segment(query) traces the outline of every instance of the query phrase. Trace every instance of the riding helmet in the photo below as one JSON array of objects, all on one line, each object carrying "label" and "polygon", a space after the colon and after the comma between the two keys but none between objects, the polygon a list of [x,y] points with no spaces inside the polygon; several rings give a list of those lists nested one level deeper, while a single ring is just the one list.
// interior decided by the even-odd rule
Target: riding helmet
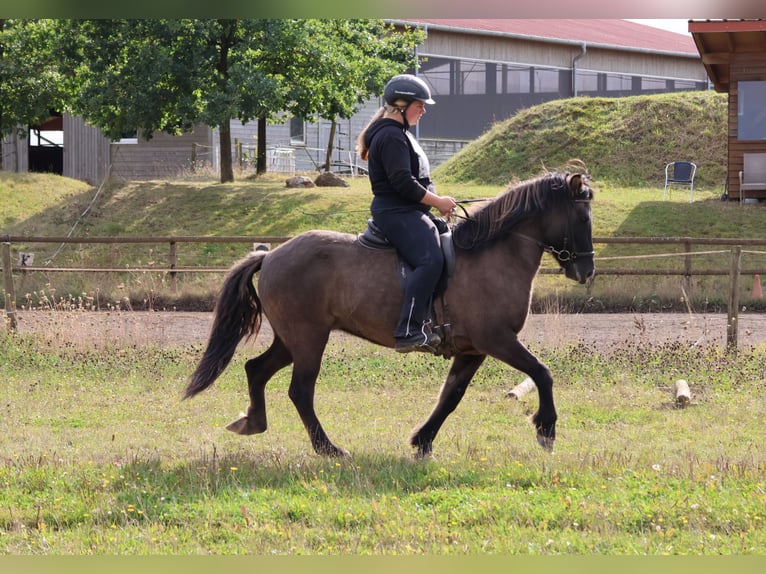
[{"label": "riding helmet", "polygon": [[431,97],[431,93],[429,87],[423,80],[416,76],[409,74],[401,74],[393,77],[386,85],[384,91],[384,99],[387,104],[392,105],[396,100],[403,99],[410,102],[414,100],[422,101],[427,104],[434,104],[435,102]]}]

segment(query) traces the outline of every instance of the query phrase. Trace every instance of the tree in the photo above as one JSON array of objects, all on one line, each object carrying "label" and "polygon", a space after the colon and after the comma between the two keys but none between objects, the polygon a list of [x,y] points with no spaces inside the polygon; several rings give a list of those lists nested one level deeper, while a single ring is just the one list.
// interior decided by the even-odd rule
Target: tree
[{"label": "tree", "polygon": [[358,110],[360,105],[373,96],[381,93],[385,84],[392,76],[417,65],[415,47],[424,40],[425,34],[421,29],[407,29],[399,31],[379,20],[313,20],[304,27],[311,40],[293,54],[301,77],[289,83],[289,110],[295,115],[304,119],[316,116],[331,122],[331,131],[326,152],[325,170],[329,171],[334,142],[335,127],[338,118],[348,119]]},{"label": "tree", "polygon": [[221,182],[233,181],[231,150],[230,122],[232,118],[262,115],[261,104],[268,101],[282,104],[280,83],[262,72],[259,62],[267,47],[261,42],[268,33],[269,21],[259,20],[88,20],[63,22],[59,37],[65,66],[72,83],[72,110],[115,139],[137,130],[147,140],[157,131],[178,135],[201,123],[220,130]]},{"label": "tree", "polygon": [[[48,20],[34,20],[0,19],[0,102],[0,139],[15,134],[26,138],[28,126],[41,124],[49,118],[52,110],[59,108],[64,97],[58,66],[51,49],[50,38],[52,23]],[[3,158],[0,154],[0,169],[3,169]]]},{"label": "tree", "polygon": [[[265,172],[265,124],[289,111],[305,119],[318,115],[332,118],[351,113],[350,102],[358,103],[383,88],[383,71],[398,70],[411,64],[417,33],[410,31],[396,35],[379,21],[265,19],[261,20],[98,20],[62,21],[57,36],[69,93],[74,94],[70,108],[113,138],[138,130],[145,139],[158,130],[177,135],[201,123],[220,130],[221,182],[233,181],[230,120],[259,121],[258,172]],[[389,58],[384,64],[376,58]]]}]

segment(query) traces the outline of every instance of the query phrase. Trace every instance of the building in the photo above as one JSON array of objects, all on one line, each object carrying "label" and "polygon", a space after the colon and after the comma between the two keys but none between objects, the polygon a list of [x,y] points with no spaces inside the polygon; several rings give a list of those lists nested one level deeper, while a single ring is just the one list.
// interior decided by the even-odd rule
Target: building
[{"label": "building", "polygon": [[[729,199],[740,200],[747,198],[758,199],[766,198],[766,20],[692,20],[688,25],[706,71],[716,91],[728,94],[728,132],[727,191]],[[744,186],[740,180],[740,172],[744,178]]]},{"label": "building", "polygon": [[[693,40],[687,36],[622,20],[606,19],[419,19],[389,21],[397,27],[420,26],[428,33],[425,42],[418,47],[419,68],[414,71],[430,85],[437,103],[417,126],[417,136],[436,166],[498,121],[504,120],[523,108],[554,99],[582,96],[616,97],[673,91],[708,89],[708,77]],[[166,178],[189,170],[206,159],[217,169],[217,133],[201,125],[194,133],[176,137],[158,134],[151,140],[110,142],[83,122],[64,116],[60,163],[63,175],[97,182],[107,174],[128,179]],[[322,169],[331,129],[330,122],[290,118],[286,123],[267,126],[268,155],[273,170],[310,172]],[[332,171],[351,172],[364,167],[354,151],[355,138],[381,103],[379,97],[367,102],[352,119],[338,121],[332,159]],[[247,165],[256,143],[256,125],[233,121],[231,126],[238,160]],[[23,171],[30,169],[30,139],[3,142],[4,165]]]}]

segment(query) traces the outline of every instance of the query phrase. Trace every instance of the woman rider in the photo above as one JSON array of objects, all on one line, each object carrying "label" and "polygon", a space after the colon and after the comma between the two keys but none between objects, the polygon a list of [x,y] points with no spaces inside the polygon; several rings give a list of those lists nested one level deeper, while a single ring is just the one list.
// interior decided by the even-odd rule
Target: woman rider
[{"label": "woman rider", "polygon": [[426,112],[426,105],[435,103],[426,82],[413,75],[403,74],[392,77],[384,89],[384,104],[357,139],[357,147],[361,158],[367,161],[372,193],[371,212],[375,223],[413,269],[405,278],[403,307],[394,333],[396,352],[407,352],[419,350],[432,351],[440,342],[440,337],[426,328],[429,311],[429,303],[442,272],[443,261],[437,225],[429,209],[434,208],[444,217],[453,213],[456,203],[452,197],[438,195],[430,178],[430,162],[410,130]]}]

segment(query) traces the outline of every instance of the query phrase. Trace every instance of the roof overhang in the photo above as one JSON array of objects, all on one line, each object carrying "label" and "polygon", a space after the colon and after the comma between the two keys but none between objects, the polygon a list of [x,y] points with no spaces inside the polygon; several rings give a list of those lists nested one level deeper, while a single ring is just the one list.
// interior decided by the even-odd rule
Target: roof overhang
[{"label": "roof overhang", "polygon": [[697,47],[703,64],[716,91],[728,94],[730,87],[730,77],[729,66],[732,59],[739,55],[752,54],[766,54],[766,20],[689,20],[689,30]]}]

